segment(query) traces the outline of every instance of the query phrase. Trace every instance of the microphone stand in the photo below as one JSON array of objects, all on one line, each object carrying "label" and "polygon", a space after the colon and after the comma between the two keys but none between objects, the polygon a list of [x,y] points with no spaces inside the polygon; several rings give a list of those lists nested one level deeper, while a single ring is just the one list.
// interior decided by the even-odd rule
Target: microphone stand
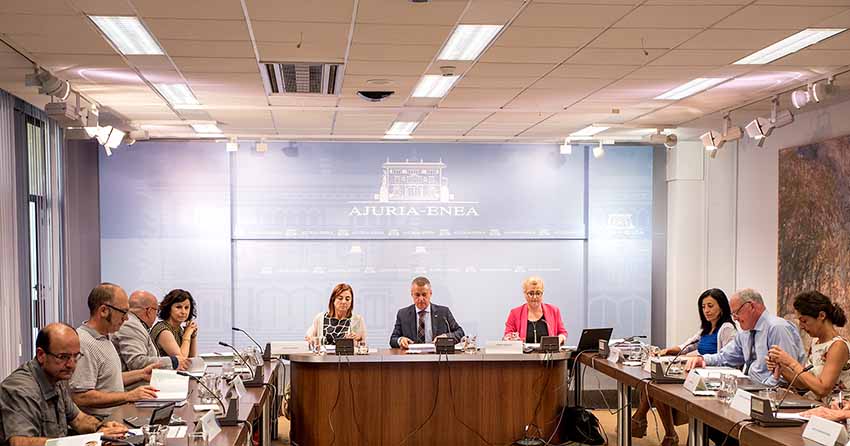
[{"label": "microphone stand", "polygon": [[680,350],[674,357],[668,365],[664,373],[664,376],[667,376],[669,373],[669,371],[672,366],[685,349],[690,346],[699,342],[699,338],[696,339],[698,340],[695,340],[687,344],[683,347]]},{"label": "microphone stand", "polygon": [[221,398],[199,378],[183,371],[177,371],[177,375],[184,376],[196,381],[200,385],[216,399],[222,411],[222,416],[216,418],[220,426],[235,426],[240,424],[238,420],[238,405],[233,403],[233,399],[230,407],[226,406]]},{"label": "microphone stand", "polygon": [[796,381],[800,375],[812,369],[814,365],[808,365],[801,370],[797,373],[795,375],[791,381],[786,392],[780,400],[776,407],[776,411],[780,409],[782,404],[787,397],[789,393],[793,391],[793,386]]},{"label": "microphone stand", "polygon": [[232,330],[240,332],[246,335],[258,348],[260,352],[263,352],[263,358],[264,360],[271,359],[266,357],[267,355],[265,354],[266,350],[262,348],[260,344],[246,331],[240,328],[236,327],[232,327]]},{"label": "microphone stand", "polygon": [[[235,347],[222,341],[219,341],[219,345],[230,348],[249,370],[251,377],[250,381],[245,381],[244,383],[246,387],[260,387],[263,385],[262,380],[263,376],[257,373],[253,368],[247,361],[238,351]],[[262,370],[259,366],[260,370]]]}]

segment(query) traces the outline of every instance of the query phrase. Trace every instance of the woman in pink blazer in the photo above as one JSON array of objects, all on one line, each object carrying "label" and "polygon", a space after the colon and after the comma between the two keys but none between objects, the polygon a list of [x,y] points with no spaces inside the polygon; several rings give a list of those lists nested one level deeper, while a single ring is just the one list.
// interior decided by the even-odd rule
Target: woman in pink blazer
[{"label": "woman in pink blazer", "polygon": [[527,343],[539,343],[542,336],[558,336],[561,344],[565,343],[567,336],[567,331],[564,326],[559,309],[553,305],[543,303],[544,282],[542,278],[535,276],[523,280],[523,287],[526,303],[511,310],[506,322],[503,340],[521,340]]}]

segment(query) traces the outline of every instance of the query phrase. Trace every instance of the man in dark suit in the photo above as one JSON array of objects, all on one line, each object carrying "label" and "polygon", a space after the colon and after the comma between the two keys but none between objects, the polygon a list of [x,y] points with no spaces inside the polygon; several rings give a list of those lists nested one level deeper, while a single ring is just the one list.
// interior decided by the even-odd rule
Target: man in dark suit
[{"label": "man in dark suit", "polygon": [[390,341],[391,348],[405,348],[414,343],[431,343],[435,337],[451,337],[458,343],[464,335],[464,331],[457,323],[448,307],[437,305],[430,302],[432,293],[430,281],[424,277],[418,277],[413,280],[411,287],[411,294],[414,304],[398,310],[393,332]]}]

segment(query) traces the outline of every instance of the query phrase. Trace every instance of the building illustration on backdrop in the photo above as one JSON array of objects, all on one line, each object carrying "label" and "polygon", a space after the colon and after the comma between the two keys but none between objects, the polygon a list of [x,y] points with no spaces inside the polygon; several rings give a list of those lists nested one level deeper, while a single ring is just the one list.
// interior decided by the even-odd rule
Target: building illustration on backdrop
[{"label": "building illustration on backdrop", "polygon": [[447,165],[440,160],[436,162],[427,162],[423,160],[413,161],[408,160],[395,162],[388,160],[382,166],[382,177],[379,192],[374,195],[374,199],[381,203],[396,202],[435,202],[448,203],[454,199],[454,195],[449,192],[448,179],[442,174]]}]

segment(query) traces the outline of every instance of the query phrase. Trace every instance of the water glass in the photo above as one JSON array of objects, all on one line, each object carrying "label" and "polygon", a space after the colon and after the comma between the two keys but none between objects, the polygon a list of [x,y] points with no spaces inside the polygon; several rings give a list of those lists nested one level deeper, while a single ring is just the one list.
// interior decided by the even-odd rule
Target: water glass
[{"label": "water glass", "polygon": [[369,348],[366,342],[360,341],[362,342],[358,342],[355,348],[355,353],[359,355],[368,355],[369,353]]},{"label": "water glass", "polygon": [[781,400],[782,394],[778,389],[774,388],[771,388],[760,391],[760,395],[769,400],[771,407],[774,412],[777,410],[779,401]]},{"label": "water glass", "polygon": [[721,383],[717,395],[721,402],[727,405],[731,404],[737,391],[737,378],[732,374],[723,374],[721,377]]},{"label": "water glass", "polygon": [[145,446],[164,446],[166,443],[168,430],[168,426],[162,425],[145,425],[141,427],[144,438]]},{"label": "water glass", "polygon": [[187,446],[208,446],[209,442],[208,441],[208,437],[206,432],[191,432],[187,434]]},{"label": "water glass", "polygon": [[235,370],[234,365],[232,361],[229,361],[222,364],[222,375],[224,379],[228,380],[232,379],[235,375]]},{"label": "water glass", "polygon": [[713,391],[717,391],[721,386],[721,380],[722,374],[718,373],[709,373],[704,379],[704,383],[706,387],[706,390]]},{"label": "water glass", "polygon": [[478,348],[477,347],[477,336],[466,336],[465,339],[466,339],[463,345],[464,349],[464,353],[473,354],[477,353]]}]

